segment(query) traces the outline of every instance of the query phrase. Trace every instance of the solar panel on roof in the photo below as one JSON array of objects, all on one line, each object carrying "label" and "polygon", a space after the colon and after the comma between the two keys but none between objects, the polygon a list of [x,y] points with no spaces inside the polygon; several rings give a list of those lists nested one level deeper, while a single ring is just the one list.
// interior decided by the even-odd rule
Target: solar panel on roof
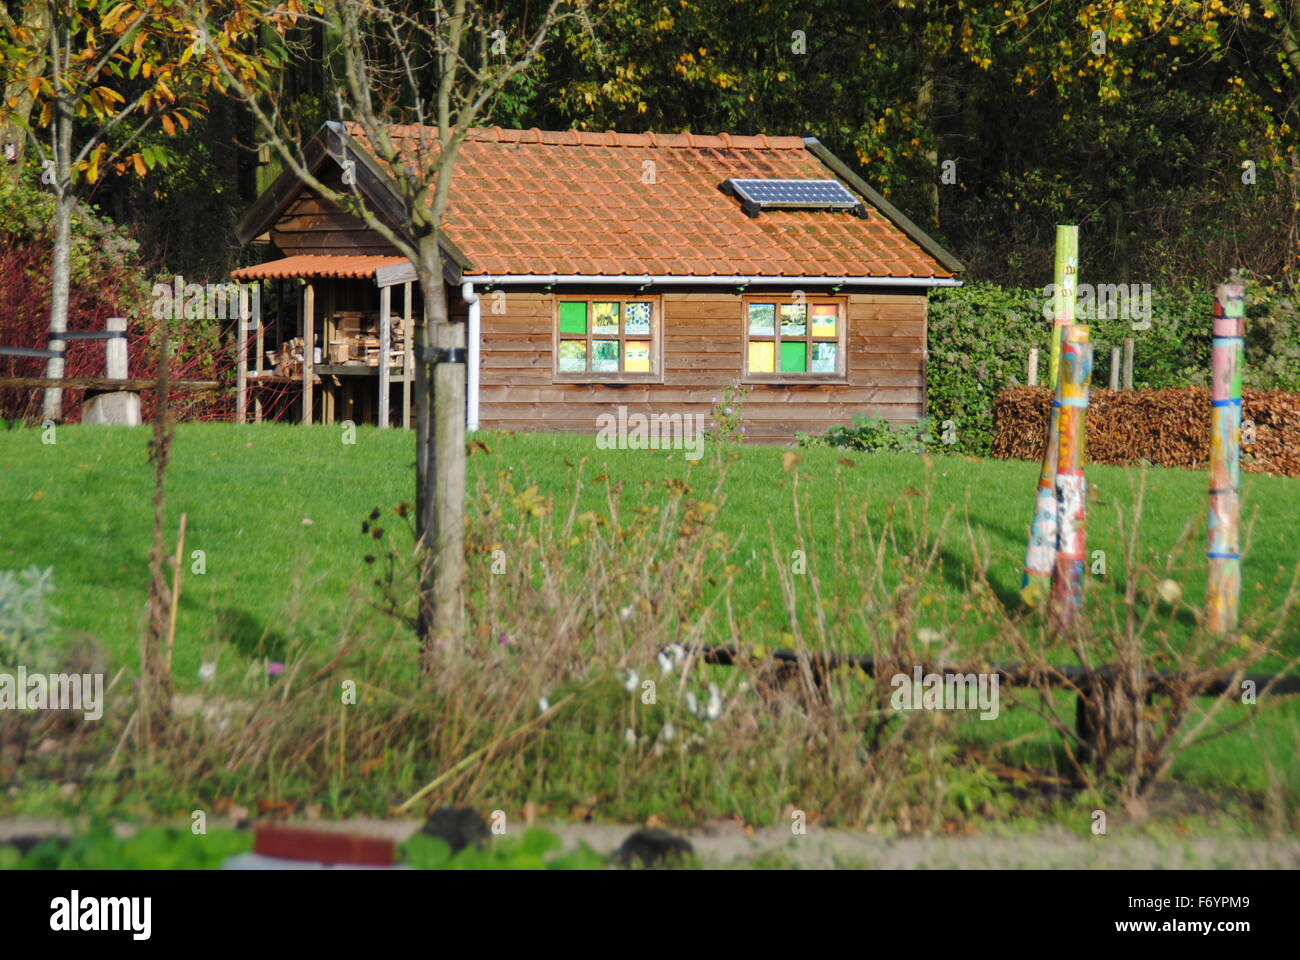
[{"label": "solar panel on roof", "polygon": [[733,178],[723,182],[724,191],[741,199],[744,210],[752,216],[765,209],[811,209],[861,211],[863,202],[836,179],[753,179]]}]

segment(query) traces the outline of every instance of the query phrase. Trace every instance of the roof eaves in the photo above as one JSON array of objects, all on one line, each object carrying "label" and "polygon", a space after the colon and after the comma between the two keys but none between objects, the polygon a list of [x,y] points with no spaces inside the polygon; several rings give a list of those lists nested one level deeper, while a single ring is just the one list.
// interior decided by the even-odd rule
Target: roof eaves
[{"label": "roof eaves", "polygon": [[816,137],[804,137],[803,141],[808,150],[839,176],[865,197],[906,235],[915,242],[947,269],[955,274],[964,271],[964,265],[924,231],[890,203],[844,163],[830,152]]}]

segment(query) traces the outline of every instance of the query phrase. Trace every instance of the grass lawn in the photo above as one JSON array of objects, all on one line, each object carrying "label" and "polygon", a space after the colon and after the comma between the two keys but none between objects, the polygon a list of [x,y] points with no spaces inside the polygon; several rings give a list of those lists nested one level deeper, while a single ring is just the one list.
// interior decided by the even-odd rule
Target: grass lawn
[{"label": "grass lawn", "polygon": [[[371,544],[358,531],[368,512],[413,499],[413,445],[410,433],[359,428],[354,445],[344,445],[339,428],[202,424],[179,427],[166,482],[171,544],[181,512],[187,513],[186,555],[203,550],[203,576],[186,575],[177,636],[178,673],[191,677],[204,644],[232,644],[247,652],[282,641],[289,624],[298,635],[334,636],[341,622],[382,629],[382,621],[364,609],[369,577],[363,558]],[[774,626],[782,614],[772,555],[773,539],[783,557],[801,547],[820,576],[844,583],[860,571],[819,568],[819,551],[835,540],[834,507],[878,518],[927,487],[934,491],[929,526],[937,530],[947,508],[956,511],[943,534],[948,593],[960,597],[959,569],[968,553],[964,515],[991,546],[991,584],[1006,604],[1015,603],[1036,471],[1034,464],[937,456],[929,467],[916,456],[802,449],[798,484],[810,538],[799,539],[792,507],[791,474],[782,470],[783,449],[751,445],[734,448],[717,524],[734,545],[736,607],[771,611]],[[94,634],[127,661],[133,656],[143,617],[151,523],[152,472],[147,462],[148,430],[64,427],[53,445],[42,444],[40,430],[0,430],[0,569],[53,566],[62,628]],[[489,454],[478,450],[469,462],[471,491],[478,476],[511,470],[517,489],[533,484],[565,506],[579,466],[584,482],[581,509],[601,509],[607,482],[622,485],[630,504],[661,502],[665,479],[685,478],[699,497],[709,498],[712,451],[690,472],[680,452],[599,451],[590,437],[550,434],[488,435]],[[1243,517],[1252,530],[1244,567],[1243,607],[1260,594],[1272,595],[1299,559],[1292,526],[1300,507],[1300,480],[1243,475]],[[1169,554],[1188,520],[1200,521],[1206,502],[1204,473],[1151,468],[1140,545],[1150,561]],[[1089,578],[1092,594],[1123,593],[1125,574],[1114,506],[1132,501],[1137,470],[1089,466],[1089,479],[1098,494],[1089,514],[1088,549],[1106,551],[1107,576]],[[1194,566],[1182,585],[1193,603],[1204,595],[1204,573]],[[489,557],[471,560],[472,573],[485,576]]]},{"label": "grass lawn", "polygon": [[[167,483],[168,543],[172,544],[181,512],[188,514],[185,553],[203,551],[204,573],[186,575],[178,627],[175,671],[181,687],[192,686],[202,659],[274,657],[290,641],[330,640],[349,629],[413,644],[393,623],[368,608],[370,570],[362,560],[370,545],[359,527],[370,511],[413,499],[413,438],[408,432],[358,428],[354,445],[343,444],[339,427],[195,425],[178,427]],[[836,531],[835,508],[879,518],[932,492],[930,527],[938,531],[948,506],[957,513],[944,529],[940,605],[963,600],[961,568],[968,553],[966,519],[987,541],[991,554],[990,582],[1004,603],[1015,604],[1037,467],[1029,463],[888,454],[847,454],[840,450],[805,449],[795,472],[783,470],[784,449],[751,445],[725,448],[730,457],[717,524],[733,544],[734,605],[772,626],[772,636],[753,640],[779,643],[783,612],[771,544],[784,556],[803,548],[830,588],[850,583],[861,571],[825,568]],[[147,461],[148,429],[60,427],[56,444],[44,445],[39,429],[0,430],[0,570],[53,566],[60,627],[100,638],[116,661],[134,664],[144,611],[152,510],[152,473]],[[716,450],[691,468],[679,452],[599,451],[591,437],[549,434],[482,434],[487,447],[470,457],[470,486],[508,470],[517,489],[534,485],[564,508],[577,476],[583,477],[582,509],[601,509],[608,484],[622,483],[626,504],[662,502],[665,480],[684,479],[698,498],[709,498]],[[1245,608],[1257,598],[1276,600],[1297,559],[1292,519],[1300,512],[1300,480],[1243,475],[1244,520],[1251,532],[1243,571]],[[1292,765],[1300,713],[1289,704],[1262,724],[1196,748],[1179,762],[1179,771],[1194,782],[1264,787],[1263,758],[1295,788]],[[1151,468],[1141,526],[1141,549],[1150,561],[1170,554],[1189,520],[1204,524],[1205,473]],[[1106,551],[1107,576],[1089,579],[1090,603],[1122,594],[1126,575],[1114,507],[1133,501],[1139,470],[1089,466],[1089,480],[1098,493],[1089,515],[1088,549]],[[1182,579],[1187,598],[1198,604],[1204,592],[1203,561]],[[791,488],[796,475],[809,537],[797,536]],[[471,575],[485,578],[490,557],[474,557]],[[1203,528],[1193,531],[1191,556],[1202,556]],[[1032,750],[1034,717],[1019,717]],[[1300,650],[1295,634],[1285,642],[1290,655]]]}]

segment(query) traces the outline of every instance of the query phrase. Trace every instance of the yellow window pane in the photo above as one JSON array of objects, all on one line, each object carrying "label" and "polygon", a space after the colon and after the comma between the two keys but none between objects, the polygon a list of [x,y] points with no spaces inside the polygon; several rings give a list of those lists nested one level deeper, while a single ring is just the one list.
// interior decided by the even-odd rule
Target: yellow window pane
[{"label": "yellow window pane", "polygon": [[650,351],[650,341],[626,341],[624,345],[624,372],[651,372]]},{"label": "yellow window pane", "polygon": [[749,372],[754,373],[775,372],[775,346],[774,342],[751,341],[749,345],[748,368]]},{"label": "yellow window pane", "polygon": [[815,337],[836,337],[836,327],[838,315],[838,306],[834,304],[812,306],[811,335]]}]

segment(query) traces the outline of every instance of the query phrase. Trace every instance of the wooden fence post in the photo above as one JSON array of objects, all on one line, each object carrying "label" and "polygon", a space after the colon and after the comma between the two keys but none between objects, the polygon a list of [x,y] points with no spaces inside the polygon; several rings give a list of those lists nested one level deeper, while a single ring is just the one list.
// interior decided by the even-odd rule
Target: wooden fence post
[{"label": "wooden fence post", "polygon": [[1112,347],[1111,354],[1109,376],[1109,389],[1113,391],[1118,391],[1120,384],[1121,350],[1119,347]]},{"label": "wooden fence post", "polygon": [[[125,390],[114,390],[110,388],[105,392],[97,392],[87,395],[83,404],[82,422],[88,424],[107,424],[137,426],[141,424],[140,399],[137,393]],[[106,319],[106,331],[111,335],[105,339],[105,379],[127,381],[129,374],[129,359],[126,335],[128,322],[126,317],[112,317]]]},{"label": "wooden fence post", "polygon": [[1038,382],[1038,348],[1030,348],[1027,361],[1027,376],[1026,381],[1028,386],[1037,386]]},{"label": "wooden fence post", "polygon": [[1133,390],[1134,346],[1134,342],[1133,338],[1126,338],[1123,342],[1124,350],[1123,373],[1123,389],[1127,391]]}]

